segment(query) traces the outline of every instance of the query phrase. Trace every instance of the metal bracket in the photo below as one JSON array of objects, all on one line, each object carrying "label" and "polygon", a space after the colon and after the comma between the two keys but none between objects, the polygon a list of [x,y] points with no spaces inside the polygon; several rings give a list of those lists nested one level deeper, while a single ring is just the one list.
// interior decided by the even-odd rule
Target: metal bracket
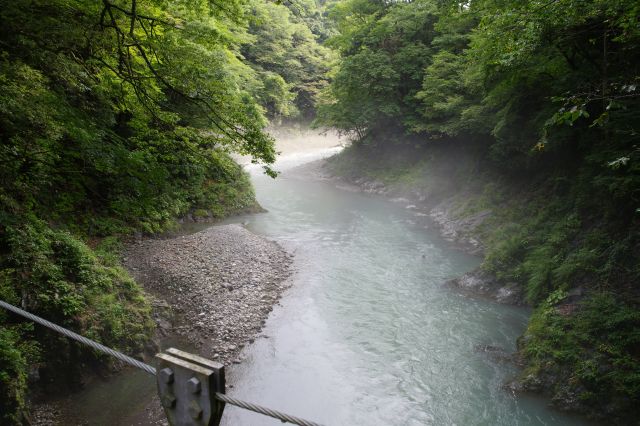
[{"label": "metal bracket", "polygon": [[215,393],[225,393],[225,382],[224,365],[174,348],[169,348],[163,353],[156,354],[157,366],[156,379],[159,397],[171,426],[218,426],[220,422],[224,408],[224,402],[218,401],[215,397]]}]

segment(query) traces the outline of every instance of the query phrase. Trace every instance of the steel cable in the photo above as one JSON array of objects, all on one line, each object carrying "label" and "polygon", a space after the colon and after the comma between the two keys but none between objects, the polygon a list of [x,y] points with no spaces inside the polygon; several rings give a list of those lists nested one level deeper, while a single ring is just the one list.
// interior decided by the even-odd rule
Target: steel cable
[{"label": "steel cable", "polygon": [[240,400],[221,393],[216,393],[215,398],[226,403],[242,408],[275,418],[281,420],[283,423],[286,422],[303,426],[323,426],[321,424],[309,421],[274,410],[251,403]]},{"label": "steel cable", "polygon": [[156,375],[156,369],[151,366],[126,355],[87,338],[53,323],[14,306],[5,302],[0,299],[0,306],[8,310],[24,317],[32,321],[42,325],[79,342],[84,344],[118,359],[128,364],[143,370],[153,375]]},{"label": "steel cable", "polygon": [[[10,304],[0,300],[0,307],[19,315],[77,341],[118,359],[128,364],[155,376],[156,374],[156,368],[87,338],[42,318]],[[275,418],[285,422],[296,424],[300,426],[322,426],[321,424],[309,421],[274,410],[234,398],[218,392],[214,395],[217,400],[242,408]]]}]

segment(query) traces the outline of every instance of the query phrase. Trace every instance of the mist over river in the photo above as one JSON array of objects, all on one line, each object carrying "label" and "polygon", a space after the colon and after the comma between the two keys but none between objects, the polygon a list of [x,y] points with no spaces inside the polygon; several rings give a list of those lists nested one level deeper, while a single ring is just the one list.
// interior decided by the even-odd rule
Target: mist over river
[{"label": "mist over river", "polygon": [[[228,369],[229,394],[329,425],[567,425],[584,423],[548,408],[544,399],[511,395],[500,386],[517,372],[513,366],[477,349],[487,344],[514,351],[516,338],[523,332],[529,314],[528,310],[464,296],[442,286],[443,282],[473,269],[481,260],[463,253],[444,240],[406,203],[397,203],[337,186],[333,183],[317,179],[301,165],[338,152],[339,148],[323,148],[317,144],[307,151],[283,154],[276,168],[283,174],[274,180],[262,174],[260,168],[250,168],[258,200],[268,213],[239,217],[226,222],[244,223],[249,230],[276,241],[295,255],[293,284],[269,318],[261,336],[244,350],[245,361]],[[277,425],[281,422],[228,406],[223,419],[223,425]]]},{"label": "mist over river", "polygon": [[[270,315],[261,333],[241,354],[242,363],[227,365],[227,394],[331,426],[424,425],[580,425],[586,422],[549,409],[546,399],[512,395],[501,386],[518,372],[512,364],[481,349],[488,346],[501,348],[507,353],[514,352],[516,339],[523,332],[530,311],[460,294],[442,285],[445,281],[475,268],[482,259],[465,254],[440,237],[421,213],[407,206],[408,202],[393,202],[318,178],[318,160],[341,151],[336,138],[309,135],[287,138],[280,135],[278,148],[283,152],[276,168],[283,173],[275,180],[264,175],[260,167],[249,165],[258,200],[269,212],[232,218],[223,223],[240,223],[254,233],[277,242],[294,255],[290,286]],[[156,397],[154,378],[139,370],[129,370],[103,381],[94,381],[85,391],[62,401],[60,424],[147,426],[165,424],[164,416]],[[279,421],[227,405],[222,422],[224,426],[282,425]],[[201,350],[175,336],[162,344],[201,354]],[[192,233],[212,225],[192,223],[181,232]]]}]

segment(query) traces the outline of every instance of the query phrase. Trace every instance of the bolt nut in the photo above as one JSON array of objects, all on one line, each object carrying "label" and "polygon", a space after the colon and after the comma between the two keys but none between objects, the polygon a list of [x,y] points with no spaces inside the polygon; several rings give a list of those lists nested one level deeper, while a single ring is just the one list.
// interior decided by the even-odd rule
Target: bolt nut
[{"label": "bolt nut", "polygon": [[191,402],[188,409],[190,415],[194,420],[198,420],[202,417],[203,411],[199,404],[195,401],[191,401]]},{"label": "bolt nut", "polygon": [[174,381],[174,372],[169,368],[165,368],[160,371],[160,377],[163,383],[168,384],[172,384]]},{"label": "bolt nut", "polygon": [[187,388],[190,393],[197,394],[201,392],[201,383],[195,376],[187,381]]},{"label": "bolt nut", "polygon": [[162,401],[162,405],[167,408],[174,408],[176,404],[176,400],[175,396],[167,394],[163,396]]}]

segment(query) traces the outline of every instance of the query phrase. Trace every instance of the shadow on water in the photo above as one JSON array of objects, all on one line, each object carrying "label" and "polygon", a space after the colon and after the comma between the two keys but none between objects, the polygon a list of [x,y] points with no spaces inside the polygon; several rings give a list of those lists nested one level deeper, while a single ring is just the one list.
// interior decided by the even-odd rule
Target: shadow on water
[{"label": "shadow on water", "polygon": [[[118,373],[104,379],[94,378],[88,383],[83,391],[57,401],[57,405],[61,410],[59,421],[59,425],[121,426],[142,425],[149,425],[154,423],[147,422],[146,412],[157,393],[156,388],[155,377],[141,370],[131,367],[127,367]],[[195,348],[185,340],[175,336],[171,336],[163,339],[159,342],[161,349],[175,347],[187,351],[195,352]]]}]

